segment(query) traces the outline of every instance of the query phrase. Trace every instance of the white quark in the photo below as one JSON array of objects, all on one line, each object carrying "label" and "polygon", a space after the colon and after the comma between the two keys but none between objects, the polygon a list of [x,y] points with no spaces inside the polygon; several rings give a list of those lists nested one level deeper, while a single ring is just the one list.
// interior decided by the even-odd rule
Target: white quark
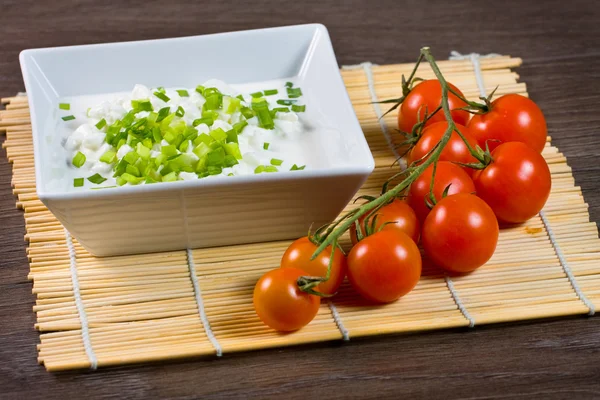
[{"label": "white quark", "polygon": [[[233,166],[223,166],[221,172],[203,176],[197,171],[175,171],[175,180],[211,179],[226,176],[255,174],[258,166],[269,166],[271,171],[289,171],[294,165],[309,168],[319,165],[320,152],[314,150],[317,136],[314,127],[305,120],[304,112],[293,112],[289,106],[287,112],[276,112],[273,117],[274,129],[262,128],[257,116],[245,118],[240,109],[228,114],[223,108],[216,111],[216,118],[211,125],[196,122],[203,117],[203,106],[207,100],[193,88],[185,88],[188,94],[178,92],[179,88],[162,89],[168,100],[155,95],[157,90],[137,83],[131,92],[66,98],[60,102],[70,104],[70,110],[59,110],[59,117],[73,115],[75,119],[59,123],[68,171],[60,177],[63,181],[68,179],[71,190],[81,190],[81,187],[73,187],[73,178],[85,178],[98,174],[106,180],[99,185],[85,179],[84,188],[105,187],[120,184],[145,184],[146,180],[140,178],[139,182],[123,182],[114,177],[117,164],[131,152],[136,152],[136,142],[127,141],[118,145],[107,143],[107,128],[126,117],[133,109],[133,104],[140,102],[150,103],[152,110],[142,111],[136,107],[135,121],[142,120],[168,106],[170,114],[182,109],[183,114],[174,118],[171,124],[184,124],[191,129],[195,127],[198,135],[210,135],[216,130],[231,131],[236,123],[246,121],[247,125],[236,135],[241,156]],[[232,86],[218,80],[210,80],[201,85],[206,88],[216,88],[225,96],[235,97],[241,95],[243,99],[239,105],[251,108],[252,98],[250,93],[277,88],[278,94],[263,97],[271,109],[285,107],[276,100],[288,100],[286,80],[280,80]],[[180,154],[195,165],[200,164],[195,142],[189,140],[186,146],[177,146],[175,158]],[[160,157],[165,147],[171,144],[163,138],[160,142],[153,141],[144,165]],[[85,162],[79,169],[72,165],[72,159],[78,153],[85,155]],[[114,152],[117,156],[110,162],[104,162],[100,158],[108,152]],[[293,98],[297,105],[305,105],[304,98]],[[165,165],[158,165],[158,173]],[[133,176],[146,176],[142,173]]]}]

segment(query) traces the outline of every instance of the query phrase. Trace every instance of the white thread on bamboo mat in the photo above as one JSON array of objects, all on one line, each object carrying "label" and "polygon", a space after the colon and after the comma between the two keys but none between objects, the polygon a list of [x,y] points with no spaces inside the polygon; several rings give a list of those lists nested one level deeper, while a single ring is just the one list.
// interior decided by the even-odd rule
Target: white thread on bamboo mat
[{"label": "white thread on bamboo mat", "polygon": [[222,357],[222,348],[215,336],[212,330],[206,314],[201,291],[197,277],[194,259],[193,257],[192,250],[188,248],[186,249],[189,273],[194,290],[195,299],[198,307],[199,315],[207,336],[214,348],[218,357]]},{"label": "white thread on bamboo mat", "polygon": [[571,269],[568,264],[566,259],[555,237],[549,222],[542,209],[539,214],[543,224],[546,229],[549,238],[554,248],[555,252],[566,275],[573,289],[578,297],[585,305],[589,310],[588,315],[593,316],[595,313],[595,306],[584,294],[581,290]]},{"label": "white thread on bamboo mat", "polygon": [[90,368],[95,370],[98,366],[97,358],[92,347],[87,316],[83,302],[81,297],[79,280],[78,279],[76,253],[70,233],[64,228],[67,247],[68,249],[70,261],[70,271],[74,296],[76,306],[81,325],[81,332],[84,349],[90,363]]},{"label": "white thread on bamboo mat", "polygon": [[469,323],[469,328],[473,328],[475,325],[475,319],[471,315],[464,304],[461,300],[454,286],[453,282],[448,275],[445,275],[445,281],[449,291],[453,299],[459,310],[467,320]]},{"label": "white thread on bamboo mat", "polygon": [[[571,269],[559,245],[548,220],[542,210],[539,215],[546,230],[551,243],[562,267],[573,289],[578,297],[589,310],[589,315],[591,316],[595,314],[595,306],[584,294],[581,290]],[[483,79],[481,67],[479,61],[480,58],[488,58],[500,56],[494,53],[483,56],[475,53],[464,55],[452,50],[450,59],[470,59],[473,65],[474,71],[480,94],[483,97],[487,96]]]},{"label": "white thread on bamboo mat", "polygon": [[397,156],[399,165],[400,165],[401,169],[405,169],[407,165],[405,160],[398,157],[393,141],[391,137],[386,123],[383,118],[383,112],[378,102],[379,102],[376,92],[371,66],[378,66],[369,62],[364,62],[358,65],[342,66],[342,69],[347,70],[353,70],[362,69],[365,73],[372,104],[379,123],[380,127],[389,146]]},{"label": "white thread on bamboo mat", "polygon": [[331,313],[338,328],[342,335],[343,340],[345,341],[349,341],[350,339],[349,333],[347,329],[345,327],[342,321],[338,311],[335,305],[332,300],[328,300],[328,305],[330,309]]},{"label": "white thread on bamboo mat", "polygon": [[[367,79],[368,87],[375,112],[379,119],[380,125],[389,146],[397,159],[399,159],[399,164],[401,169],[406,169],[406,164],[405,160],[401,158],[389,135],[389,131],[385,122],[382,118],[382,112],[378,102],[378,98],[375,89],[373,74],[371,67],[376,64],[365,62],[357,65],[342,67],[342,69],[353,70],[362,68],[364,71]],[[448,289],[457,307],[464,317],[469,323],[469,327],[475,327],[475,321],[466,308],[455,289],[452,281],[449,276],[445,275],[445,281]]]},{"label": "white thread on bamboo mat", "polygon": [[500,56],[499,54],[493,53],[482,55],[475,53],[466,54],[464,55],[456,51],[451,51],[449,59],[452,60],[464,60],[469,59],[472,63],[475,76],[478,88],[480,92],[480,96],[484,97],[487,96],[483,79],[481,66],[479,60],[481,58],[491,58]]}]

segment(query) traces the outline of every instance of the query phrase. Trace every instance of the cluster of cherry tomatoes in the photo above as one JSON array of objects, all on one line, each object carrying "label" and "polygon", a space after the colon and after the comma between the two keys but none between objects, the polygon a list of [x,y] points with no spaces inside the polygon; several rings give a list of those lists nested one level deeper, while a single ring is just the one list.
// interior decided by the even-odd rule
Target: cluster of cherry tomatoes
[{"label": "cluster of cherry tomatoes", "polygon": [[[262,321],[272,328],[283,331],[296,330],[309,323],[318,312],[321,297],[334,295],[346,276],[357,293],[368,300],[379,303],[392,302],[411,291],[420,280],[422,260],[418,242],[431,262],[451,273],[467,273],[485,264],[495,252],[501,225],[521,223],[536,215],[543,207],[550,193],[551,179],[549,168],[541,154],[546,142],[547,130],[544,116],[536,104],[528,98],[514,94],[504,95],[491,102],[477,106],[466,102],[460,90],[450,84],[448,102],[453,122],[460,133],[453,131],[447,143],[435,161],[416,177],[402,198],[395,198],[374,212],[361,215],[350,229],[353,246],[347,257],[338,246],[330,246],[312,258],[320,242],[319,236],[309,236],[294,241],[282,256],[281,267],[264,274],[256,285],[254,293],[255,310]],[[442,86],[438,80],[425,80],[413,87],[403,100],[398,113],[399,131],[412,132],[412,147],[407,155],[408,165],[419,166],[433,155],[449,124],[442,112],[426,115],[426,110],[436,110],[442,102]],[[307,288],[301,282],[308,276],[329,278]]]}]

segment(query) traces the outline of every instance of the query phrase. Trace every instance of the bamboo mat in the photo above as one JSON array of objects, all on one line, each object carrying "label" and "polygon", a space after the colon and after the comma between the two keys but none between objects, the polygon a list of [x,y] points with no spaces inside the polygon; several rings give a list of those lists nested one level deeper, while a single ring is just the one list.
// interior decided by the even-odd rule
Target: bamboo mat
[{"label": "bamboo mat", "polygon": [[[212,356],[216,354],[392,333],[399,333],[589,313],[600,304],[600,242],[595,222],[590,222],[586,204],[563,155],[548,142],[543,154],[549,163],[553,181],[552,191],[543,213],[520,226],[502,230],[496,252],[487,264],[470,275],[450,277],[424,262],[423,276],[416,288],[401,300],[389,305],[368,305],[358,298],[346,283],[332,302],[324,301],[314,321],[300,331],[289,334],[276,333],[260,322],[252,308],[252,292],[255,282],[266,271],[277,267],[288,241],[131,256],[96,258],[90,255],[69,235],[36,197],[28,105],[26,96],[1,99],[6,109],[0,112],[0,131],[6,131],[4,147],[13,167],[13,185],[18,207],[24,209],[28,245],[27,249],[37,317],[36,329],[40,330],[39,361],[50,371],[152,361],[194,356]],[[379,121],[381,110],[372,100],[397,97],[400,92],[401,74],[409,74],[413,64],[374,66],[366,64],[341,71],[352,102],[376,161],[375,171],[357,195],[376,195],[385,179],[394,173],[391,167],[395,157],[389,146],[396,122],[395,112]],[[526,86],[511,69],[522,64],[519,58],[497,57],[479,59],[487,93],[499,84],[498,94],[515,93],[527,95]],[[472,100],[479,95],[472,61],[440,61],[441,71]],[[429,65],[423,64],[416,76],[433,78]],[[80,294],[81,304],[74,300]],[[347,236],[343,244],[348,248]]]}]

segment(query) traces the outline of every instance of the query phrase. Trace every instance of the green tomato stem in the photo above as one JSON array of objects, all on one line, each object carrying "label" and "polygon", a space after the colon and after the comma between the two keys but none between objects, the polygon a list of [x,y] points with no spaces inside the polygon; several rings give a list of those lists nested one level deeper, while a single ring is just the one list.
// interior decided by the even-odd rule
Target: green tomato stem
[{"label": "green tomato stem", "polygon": [[428,61],[442,88],[442,96],[441,103],[443,112],[448,124],[447,128],[437,147],[428,159],[418,166],[400,183],[377,198],[364,204],[356,210],[353,211],[350,217],[346,216],[343,218],[343,222],[339,221],[336,223],[335,228],[327,232],[322,239],[322,242],[313,254],[312,259],[322,252],[326,247],[338,241],[342,234],[348,230],[354,223],[358,219],[363,215],[373,209],[390,201],[411,185],[422,173],[427,167],[439,159],[441,153],[450,139],[452,133],[456,128],[449,106],[448,99],[449,86],[436,63],[428,46],[421,49],[419,61],[424,58]]}]

